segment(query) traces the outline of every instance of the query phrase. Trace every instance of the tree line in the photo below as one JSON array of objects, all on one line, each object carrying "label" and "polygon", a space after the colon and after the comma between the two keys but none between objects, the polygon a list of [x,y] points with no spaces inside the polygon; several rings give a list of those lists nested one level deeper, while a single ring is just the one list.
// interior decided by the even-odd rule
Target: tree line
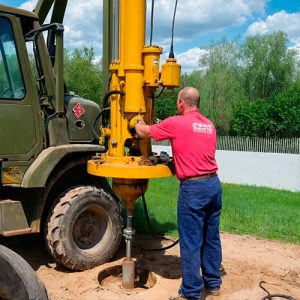
[{"label": "tree line", "polygon": [[[211,42],[206,50],[206,54],[201,57],[199,63],[199,70],[195,70],[190,74],[183,74],[181,80],[181,86],[194,86],[200,90],[201,96],[200,111],[214,122],[219,135],[231,135],[255,137],[300,137],[300,63],[296,51],[288,48],[287,35],[281,31],[274,34],[250,36],[242,41],[235,39],[230,41],[225,39],[217,42]],[[65,77],[68,88],[88,99],[101,103],[102,81],[102,75],[100,66],[93,63],[94,57],[94,50],[85,48],[83,51],[76,50],[72,53],[65,52]],[[155,100],[155,119],[162,119],[177,113],[176,108],[178,89],[163,91],[162,95]]]}]

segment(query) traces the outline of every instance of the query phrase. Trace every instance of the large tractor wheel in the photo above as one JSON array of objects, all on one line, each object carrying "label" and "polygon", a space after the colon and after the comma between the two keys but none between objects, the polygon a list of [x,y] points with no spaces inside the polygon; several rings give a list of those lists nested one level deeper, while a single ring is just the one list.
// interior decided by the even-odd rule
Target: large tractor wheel
[{"label": "large tractor wheel", "polygon": [[57,203],[48,218],[46,226],[47,228],[46,240],[48,248],[57,262],[72,270],[86,270],[102,264],[108,261],[115,254],[119,247],[122,236],[122,220],[118,204],[109,193],[92,186],[81,186],[72,188],[60,196]]},{"label": "large tractor wheel", "polygon": [[1,245],[0,246],[0,300],[47,300],[48,298],[46,290],[43,284],[39,280],[35,272],[27,262],[20,256],[16,253],[9,249]]}]

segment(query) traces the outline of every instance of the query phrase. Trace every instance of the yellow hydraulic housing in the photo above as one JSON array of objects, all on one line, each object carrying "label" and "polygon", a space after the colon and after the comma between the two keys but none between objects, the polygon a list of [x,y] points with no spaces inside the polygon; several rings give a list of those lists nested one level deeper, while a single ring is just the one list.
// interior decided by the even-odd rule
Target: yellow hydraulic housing
[{"label": "yellow hydraulic housing", "polygon": [[[114,61],[110,66],[111,77],[110,86],[110,91],[123,91],[124,95],[116,94],[110,95],[110,127],[101,129],[102,137],[108,139],[108,152],[88,161],[88,173],[98,176],[109,177],[113,178],[113,189],[123,201],[132,203],[147,190],[147,179],[151,178],[172,176],[172,172],[169,167],[163,164],[152,165],[148,158],[151,153],[151,139],[140,139],[132,135],[129,126],[131,120],[135,117],[142,117],[146,124],[152,124],[154,109],[153,105],[154,93],[159,86],[178,87],[180,83],[180,67],[174,58],[170,59],[163,65],[162,75],[160,72],[160,56],[163,50],[157,46],[145,46],[146,0],[120,0],[120,39],[119,60]],[[137,194],[137,188],[140,184],[140,192]]]},{"label": "yellow hydraulic housing", "polygon": [[164,64],[162,74],[160,72],[160,56],[163,50],[157,46],[145,46],[146,0],[120,0],[119,59],[115,59],[110,66],[111,77],[110,84],[110,91],[118,91],[110,95],[110,124],[105,128],[101,128],[101,136],[108,141],[108,152],[97,156],[88,162],[88,173],[98,176],[112,178],[113,190],[122,200],[127,212],[127,228],[123,231],[126,238],[126,258],[123,264],[123,288],[133,288],[133,274],[131,260],[131,247],[130,243],[133,233],[131,222],[135,201],[147,191],[148,178],[166,177],[171,176],[172,172],[168,166],[164,164],[153,165],[148,158],[151,154],[151,139],[139,139],[130,129],[136,123],[135,119],[141,119],[148,125],[153,124],[154,106],[154,93],[159,86],[178,87],[180,78],[180,68],[175,59],[170,59]]}]

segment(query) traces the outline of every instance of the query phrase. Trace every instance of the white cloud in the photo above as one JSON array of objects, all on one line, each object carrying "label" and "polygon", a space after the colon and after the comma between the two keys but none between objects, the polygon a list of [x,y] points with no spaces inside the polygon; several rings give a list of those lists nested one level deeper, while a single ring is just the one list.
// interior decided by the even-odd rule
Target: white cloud
[{"label": "white cloud", "polygon": [[289,39],[292,43],[300,45],[300,13],[288,13],[284,11],[281,11],[267,17],[265,21],[257,21],[250,25],[246,33],[247,35],[266,34],[275,32],[280,31],[287,33]]},{"label": "white cloud", "polygon": [[[81,49],[84,47],[94,47],[98,55],[102,48],[102,0],[73,0],[69,2],[66,11],[64,20],[65,32],[65,47],[70,50],[77,48]],[[38,0],[31,0],[22,4],[20,8],[28,10],[33,10]],[[49,22],[48,18],[45,23]]]},{"label": "white cloud", "polygon": [[[257,14],[263,14],[267,0],[255,0],[251,1],[245,0],[217,0],[213,1],[209,0],[186,0],[184,1],[179,1],[176,14],[175,33],[177,37],[185,39],[193,39],[205,33],[222,30],[226,28],[243,24],[250,18]],[[154,32],[154,38],[159,42],[169,36],[170,36],[174,5],[172,5],[175,1],[170,2],[169,0],[157,0],[155,5],[154,20],[155,27]],[[150,3],[148,3],[148,11],[150,8]]]},{"label": "white cloud", "polygon": [[262,20],[252,23],[247,30],[246,35],[267,34],[275,32],[282,31],[287,34],[288,38],[292,45],[293,46],[289,47],[297,52],[297,59],[300,60],[300,13],[288,13],[284,11],[281,11],[267,17],[265,21]]},{"label": "white cloud", "polygon": [[199,60],[201,56],[207,53],[207,51],[203,49],[197,48],[192,48],[184,52],[180,53],[176,55],[177,62],[182,65],[181,66],[182,70],[182,74],[191,72],[194,70],[200,69],[199,64]]},{"label": "white cloud", "polygon": [[26,2],[21,4],[19,8],[26,10],[32,11],[35,6],[37,2],[37,0],[31,0]]},{"label": "white cloud", "polygon": [[[185,41],[194,39],[202,34],[214,31],[219,31],[225,28],[242,24],[255,15],[264,13],[265,4],[269,0],[254,0],[250,1],[246,0],[186,0],[178,2],[175,26],[175,41],[177,46]],[[102,42],[102,0],[73,0],[68,2],[64,24],[66,29],[65,40],[65,45],[67,49],[72,49],[75,47],[92,46],[96,49],[96,54],[101,54]],[[166,49],[170,46],[167,42],[170,38],[173,13],[175,1],[165,0],[155,0],[153,42],[162,46]],[[21,5],[20,8],[31,10],[35,7],[37,0],[29,0]],[[147,23],[149,26],[150,20],[150,16],[151,0],[147,0],[148,13],[147,14]]]},{"label": "white cloud", "polygon": [[102,56],[95,56],[93,63],[96,64],[100,64],[102,59]]},{"label": "white cloud", "polygon": [[300,60],[300,43],[299,43],[294,46],[289,48],[291,49],[295,51],[296,51],[296,57],[299,62]]}]

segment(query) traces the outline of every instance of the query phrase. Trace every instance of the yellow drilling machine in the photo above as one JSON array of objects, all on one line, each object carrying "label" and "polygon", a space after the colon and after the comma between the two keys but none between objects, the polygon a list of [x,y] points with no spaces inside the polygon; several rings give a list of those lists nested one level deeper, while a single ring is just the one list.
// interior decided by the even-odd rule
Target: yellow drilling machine
[{"label": "yellow drilling machine", "polygon": [[[64,31],[63,20],[68,0],[39,0],[33,12],[0,4],[0,198],[0,235],[5,237],[40,232],[44,233],[46,246],[55,261],[72,270],[86,270],[109,261],[117,251],[122,237],[122,221],[120,215],[119,198],[127,212],[127,225],[123,232],[126,242],[126,257],[123,263],[123,288],[134,288],[135,266],[132,256],[132,241],[134,233],[132,222],[135,201],[146,192],[149,178],[172,176],[171,169],[162,155],[158,158],[151,152],[151,139],[138,139],[133,128],[138,122],[154,124],[154,100],[162,89],[178,87],[180,79],[180,66],[176,62],[173,51],[174,22],[177,0],[174,0],[175,8],[173,18],[171,50],[166,62],[160,67],[162,48],[152,45],[153,14],[154,0],[152,2],[150,44],[145,46],[146,26],[146,0],[103,0],[103,107],[68,90],[64,77]],[[0,298],[17,299],[14,295],[22,282],[25,294],[29,295],[28,271],[14,270],[21,278],[13,281],[9,278],[15,265],[8,251],[0,246]],[[51,13],[49,25],[47,16]],[[107,179],[111,177],[112,187]]]},{"label": "yellow drilling machine", "polygon": [[[172,176],[172,169],[166,163],[154,163],[149,157],[153,156],[150,139],[140,139],[134,135],[134,125],[139,122],[153,125],[154,119],[154,105],[155,93],[158,88],[172,88],[180,86],[180,67],[173,55],[173,44],[170,53],[160,72],[160,63],[162,48],[152,44],[152,29],[151,32],[150,45],[145,45],[146,19],[146,0],[121,0],[119,1],[104,1],[104,16],[111,16],[112,20],[104,20],[104,32],[108,33],[104,38],[103,72],[109,69],[110,75],[108,80],[109,90],[105,96],[103,102],[100,144],[107,144],[107,152],[93,157],[88,163],[88,173],[93,175],[112,178],[112,186],[113,190],[123,202],[127,215],[127,225],[123,232],[126,242],[126,257],[122,263],[123,287],[128,288],[134,288],[135,264],[131,257],[132,240],[134,233],[132,226],[132,220],[135,201],[146,192],[149,179],[154,178]],[[113,41],[113,45],[108,44],[109,39]],[[109,67],[104,64],[111,61]]]}]

